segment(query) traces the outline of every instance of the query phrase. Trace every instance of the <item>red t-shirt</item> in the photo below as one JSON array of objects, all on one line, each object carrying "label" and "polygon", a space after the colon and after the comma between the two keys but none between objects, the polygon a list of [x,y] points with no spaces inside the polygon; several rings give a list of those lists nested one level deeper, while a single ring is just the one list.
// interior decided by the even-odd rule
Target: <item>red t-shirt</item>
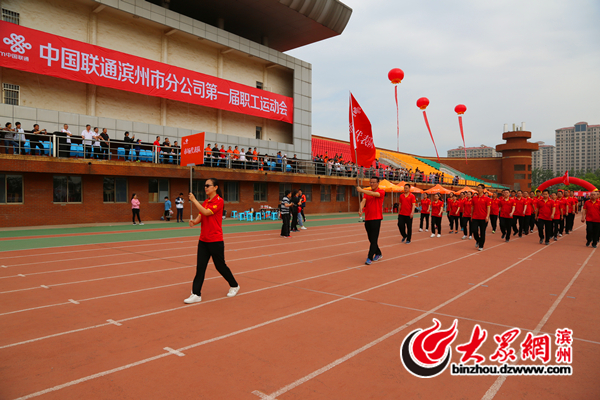
[{"label": "red t-shirt", "polygon": [[399,196],[399,200],[400,206],[399,215],[408,216],[410,216],[412,208],[412,204],[416,204],[416,200],[415,196],[411,193],[407,196],[403,193]]},{"label": "red t-shirt", "polygon": [[452,200],[452,202],[450,205],[450,214],[453,216],[458,216],[459,214],[459,209],[461,206],[461,201],[459,200]]},{"label": "red t-shirt", "polygon": [[224,205],[224,201],[220,196],[216,195],[213,199],[206,199],[201,206],[213,212],[213,214],[209,216],[202,215],[201,222],[201,228],[200,241],[207,242],[218,242],[223,241],[222,220]]},{"label": "red t-shirt", "polygon": [[472,199],[466,198],[462,200],[462,205],[461,205],[463,209],[463,217],[471,217],[472,207]]},{"label": "red t-shirt", "polygon": [[557,198],[557,200],[553,200],[554,202],[555,207],[555,211],[553,220],[560,220],[561,218],[560,202]]},{"label": "red t-shirt", "polygon": [[563,197],[562,199],[558,200],[558,205],[559,203],[560,210],[563,216],[567,214],[567,209],[568,201],[567,199]]},{"label": "red t-shirt", "polygon": [[430,214],[431,210],[429,206],[432,204],[431,200],[427,198],[426,198],[421,201],[422,212],[421,210],[422,215],[423,214]]},{"label": "red t-shirt", "polygon": [[529,216],[533,214],[533,200],[530,198],[525,198],[525,204],[527,207],[527,208],[524,215]]},{"label": "red t-shirt", "polygon": [[365,221],[374,220],[382,220],[383,218],[382,210],[385,193],[383,189],[379,188],[374,191],[380,194],[380,197],[377,197],[365,194],[363,198],[367,199],[363,210],[365,214]]},{"label": "red t-shirt", "polygon": [[432,207],[432,216],[439,217],[442,209],[443,209],[443,202],[440,200],[438,200],[431,203]]},{"label": "red t-shirt", "polygon": [[505,218],[512,218],[511,214],[512,210],[515,205],[514,198],[510,198],[506,199],[504,197],[500,200],[499,204],[500,210],[500,217]]},{"label": "red t-shirt", "polygon": [[487,216],[487,208],[490,207],[491,209],[491,199],[485,195],[481,197],[477,196],[472,198],[472,202],[473,214],[472,218],[479,220],[485,220]]},{"label": "red t-shirt", "polygon": [[538,212],[538,219],[547,220],[549,221],[552,220],[551,215],[552,215],[552,211],[555,207],[554,201],[552,199],[548,199],[547,201],[542,200],[537,200],[536,204],[539,211]]},{"label": "red t-shirt", "polygon": [[499,207],[500,199],[498,198],[491,200],[491,210],[490,215],[499,215]]},{"label": "red t-shirt", "polygon": [[570,197],[571,201],[571,206],[570,213],[575,213],[575,212],[577,209],[578,203],[578,199],[575,197]]},{"label": "red t-shirt", "polygon": [[587,210],[586,211],[586,221],[595,222],[600,222],[600,201],[592,202],[592,200],[587,200],[584,204],[583,209]]},{"label": "red t-shirt", "polygon": [[515,199],[514,197],[515,207],[515,211],[513,215],[514,216],[524,216],[524,207],[526,203],[525,204],[525,199],[521,197],[521,198],[516,197]]}]

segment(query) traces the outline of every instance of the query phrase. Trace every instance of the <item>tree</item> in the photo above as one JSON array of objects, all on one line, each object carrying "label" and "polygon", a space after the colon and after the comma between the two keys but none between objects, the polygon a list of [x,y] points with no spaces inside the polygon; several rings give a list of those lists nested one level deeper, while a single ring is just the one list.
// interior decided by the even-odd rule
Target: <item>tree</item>
[{"label": "tree", "polygon": [[555,176],[552,170],[544,170],[537,168],[532,171],[532,187],[534,186],[536,187],[549,180],[555,177]]}]

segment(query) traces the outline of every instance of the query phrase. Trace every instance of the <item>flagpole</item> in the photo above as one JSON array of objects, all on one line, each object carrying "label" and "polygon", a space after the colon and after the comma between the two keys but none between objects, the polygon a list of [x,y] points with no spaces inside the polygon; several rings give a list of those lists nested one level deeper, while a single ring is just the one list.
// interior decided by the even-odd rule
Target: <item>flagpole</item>
[{"label": "flagpole", "polygon": [[[362,181],[362,169],[360,173],[361,177],[359,181],[359,172],[358,167],[359,169],[357,154],[356,136],[355,132],[354,117],[352,99],[352,95],[350,91],[349,92],[350,112],[352,124],[352,132],[353,144],[355,155],[355,164],[357,168],[357,185],[359,188]],[[359,212],[360,210],[360,206],[362,199],[359,193],[358,199],[359,203]],[[359,222],[362,222],[362,217],[361,215]]]}]

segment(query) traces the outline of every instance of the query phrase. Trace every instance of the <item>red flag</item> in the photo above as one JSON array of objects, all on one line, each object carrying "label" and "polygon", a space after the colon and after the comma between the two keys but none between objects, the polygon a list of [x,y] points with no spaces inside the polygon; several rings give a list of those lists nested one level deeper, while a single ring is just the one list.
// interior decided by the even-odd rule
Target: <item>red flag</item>
[{"label": "red flag", "polygon": [[351,93],[350,94],[349,121],[349,127],[352,161],[358,165],[367,168],[371,167],[376,156],[376,151],[373,140],[371,124],[368,118]]},{"label": "red flag", "polygon": [[569,182],[569,178],[568,171],[566,171],[563,177],[563,184],[567,185],[567,187],[570,183]]}]

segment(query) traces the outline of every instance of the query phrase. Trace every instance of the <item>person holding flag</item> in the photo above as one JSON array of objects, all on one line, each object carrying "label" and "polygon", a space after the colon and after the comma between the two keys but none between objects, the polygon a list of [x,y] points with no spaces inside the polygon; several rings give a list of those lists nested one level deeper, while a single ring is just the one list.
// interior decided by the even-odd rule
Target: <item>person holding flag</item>
[{"label": "person holding flag", "polygon": [[360,202],[359,213],[359,217],[362,218],[363,211],[365,215],[365,227],[370,245],[367,258],[364,264],[370,265],[372,261],[377,261],[381,260],[382,256],[381,250],[378,246],[378,239],[381,226],[381,222],[383,218],[383,203],[385,194],[384,190],[379,188],[379,177],[371,177],[370,182],[370,191],[357,186],[357,192],[364,194],[362,201]]}]

